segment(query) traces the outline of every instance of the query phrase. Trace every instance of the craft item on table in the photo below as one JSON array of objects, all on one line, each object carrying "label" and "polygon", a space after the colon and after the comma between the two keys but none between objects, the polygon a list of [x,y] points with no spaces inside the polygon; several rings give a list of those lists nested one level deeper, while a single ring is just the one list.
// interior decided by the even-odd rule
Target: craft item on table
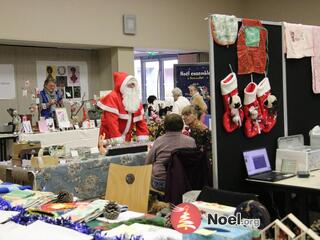
[{"label": "craft item on table", "polygon": [[6,193],[10,192],[14,190],[19,190],[32,189],[32,186],[27,185],[25,186],[20,185],[6,182],[2,182],[4,183],[0,183],[0,194]]},{"label": "craft item on table", "polygon": [[44,118],[44,120],[39,120],[38,123],[38,128],[40,133],[44,133],[49,132],[49,128],[48,127],[47,122]]},{"label": "craft item on table", "polygon": [[67,108],[56,108],[55,111],[58,127],[62,129],[67,128],[71,127],[70,126],[70,123],[66,109]]},{"label": "craft item on table", "polygon": [[66,191],[60,191],[58,194],[57,198],[57,202],[60,203],[72,203],[74,201],[73,194]]},{"label": "craft item on table", "polygon": [[21,117],[19,115],[18,111],[16,109],[10,108],[8,109],[7,110],[7,111],[12,118],[12,121],[11,122],[14,127],[13,130],[13,132],[18,133],[22,130],[21,127],[22,129],[21,122]]},{"label": "craft item on table", "polygon": [[252,231],[249,229],[240,225],[229,225],[209,224],[205,221],[203,221],[199,228],[193,233],[191,234],[184,234],[183,236],[183,240],[217,240],[234,240],[238,239],[247,240],[251,240],[252,238]]},{"label": "craft item on table", "polygon": [[140,213],[131,211],[127,211],[119,214],[119,215],[116,219],[112,220],[112,219],[106,217],[102,218],[102,217],[97,218],[98,222],[99,221],[110,223],[115,223],[124,222],[130,220],[141,218],[145,216],[145,214],[144,213]]},{"label": "craft item on table", "polygon": [[34,195],[35,193],[31,191],[27,190],[14,190],[10,192],[4,195],[3,194],[3,199],[5,199],[7,201],[12,202],[18,200],[27,198]]},{"label": "craft item on table", "polygon": [[28,134],[33,133],[32,126],[31,127],[31,122],[29,121],[24,121],[22,122],[23,130],[24,132]]},{"label": "craft item on table", "polygon": [[62,215],[67,213],[80,206],[86,206],[90,203],[86,202],[75,202],[73,203],[50,203],[44,204],[36,208],[28,209],[33,213],[41,213],[55,217],[61,217]]},{"label": "craft item on table", "polygon": [[209,214],[213,215],[216,214],[220,216],[230,216],[234,215],[236,208],[229,206],[223,205],[216,203],[211,203],[199,201],[192,202],[192,204],[196,206],[200,211],[202,215],[203,218],[207,219]]},{"label": "craft item on table", "polygon": [[218,44],[224,46],[228,46],[235,43],[236,39],[237,39],[238,27],[238,22],[235,16],[228,15],[214,14],[210,16],[211,23],[210,21],[210,23],[213,40]]},{"label": "craft item on table", "polygon": [[144,239],[153,240],[160,240],[164,239],[177,240],[181,240],[182,238],[182,234],[172,229],[169,229],[161,227],[143,224],[135,223],[129,226],[125,225],[121,225],[118,227],[106,232],[107,233],[106,237],[112,237],[116,236],[120,234],[126,234],[129,236],[133,235],[136,236],[140,236]]},{"label": "craft item on table", "polygon": [[47,118],[46,121],[48,128],[50,131],[55,131],[55,127],[54,120],[53,118]]},{"label": "craft item on table", "polygon": [[33,194],[32,195],[26,198],[22,198],[11,201],[10,202],[12,206],[21,206],[25,208],[36,208],[39,206],[52,201],[52,200],[56,199],[56,195],[50,192],[43,192],[37,191],[25,190],[23,191],[28,191]]},{"label": "craft item on table", "polygon": [[104,210],[104,214],[103,214],[105,218],[112,220],[113,220],[117,219],[120,213],[120,209],[117,203],[113,201],[111,201],[105,205]]},{"label": "craft item on table", "polygon": [[267,29],[263,26],[259,20],[251,19],[242,19],[242,25],[239,31],[238,36],[237,46],[238,64],[238,74],[249,74],[253,72],[263,74],[267,71],[267,53],[268,33]]},{"label": "craft item on table", "polygon": [[0,224],[1,224],[8,221],[9,220],[13,217],[19,214],[19,212],[15,211],[8,211],[0,210]]},{"label": "craft item on table", "polygon": [[77,222],[82,222],[80,221],[88,222],[93,219],[94,219],[102,214],[104,210],[105,204],[109,203],[108,202],[108,201],[99,199],[90,203],[86,206],[79,206],[75,209],[63,215],[62,217],[67,218],[69,218],[70,217],[72,221]]}]

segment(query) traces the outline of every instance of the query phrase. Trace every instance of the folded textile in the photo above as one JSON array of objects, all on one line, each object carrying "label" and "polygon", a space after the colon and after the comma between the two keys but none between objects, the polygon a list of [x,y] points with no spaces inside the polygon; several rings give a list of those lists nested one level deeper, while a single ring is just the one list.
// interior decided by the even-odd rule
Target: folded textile
[{"label": "folded textile", "polygon": [[218,44],[225,46],[225,45],[229,45],[234,44],[237,38],[238,28],[238,22],[235,16],[217,14],[213,14],[212,16],[211,14],[211,28],[213,40]]},{"label": "folded textile", "polygon": [[320,38],[320,27],[318,26],[313,26],[312,30],[313,34],[313,47],[314,55],[311,59],[312,69],[312,78],[313,92],[316,94],[320,93],[320,44],[319,46]]},{"label": "folded textile", "polygon": [[287,58],[293,58],[297,59],[305,57],[309,57],[314,56],[314,49],[312,27],[310,26],[299,24],[293,24],[284,22],[285,45],[286,52],[287,54]]},{"label": "folded textile", "polygon": [[16,184],[5,182],[1,183],[0,184],[0,194],[7,193],[8,193],[14,190],[21,190],[30,189],[31,191],[32,187],[33,186],[26,185],[28,186],[24,186]]}]

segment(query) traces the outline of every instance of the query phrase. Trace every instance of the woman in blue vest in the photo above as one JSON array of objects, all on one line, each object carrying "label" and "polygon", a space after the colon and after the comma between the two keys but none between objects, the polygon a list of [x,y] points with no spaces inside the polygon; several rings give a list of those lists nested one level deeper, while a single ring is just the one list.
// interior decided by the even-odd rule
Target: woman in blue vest
[{"label": "woman in blue vest", "polygon": [[61,107],[63,106],[62,97],[59,91],[57,90],[56,89],[56,85],[55,80],[51,78],[47,78],[44,83],[44,88],[40,93],[40,101],[41,117],[44,117],[45,119],[50,118],[54,118],[55,111],[56,107]]}]

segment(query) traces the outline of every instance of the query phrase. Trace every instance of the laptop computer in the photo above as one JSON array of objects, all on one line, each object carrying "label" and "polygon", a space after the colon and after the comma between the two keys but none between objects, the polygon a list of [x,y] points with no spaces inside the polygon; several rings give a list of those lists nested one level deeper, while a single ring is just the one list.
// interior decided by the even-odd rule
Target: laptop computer
[{"label": "laptop computer", "polygon": [[271,170],[270,162],[268,156],[267,152],[265,148],[261,148],[261,149],[252,150],[243,152],[248,178],[251,179],[273,182],[288,178],[295,176],[295,174],[290,173],[276,172]]}]

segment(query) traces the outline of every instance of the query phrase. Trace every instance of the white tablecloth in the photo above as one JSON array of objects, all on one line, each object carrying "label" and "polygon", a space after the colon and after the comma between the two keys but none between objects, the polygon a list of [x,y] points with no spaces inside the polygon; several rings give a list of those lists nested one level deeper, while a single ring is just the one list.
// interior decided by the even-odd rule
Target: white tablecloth
[{"label": "white tablecloth", "polygon": [[42,133],[32,134],[19,134],[19,140],[34,141],[40,141],[42,147],[46,147],[54,145],[65,145],[67,153],[71,148],[82,147],[96,147],[98,143],[99,128],[92,129],[82,129],[57,132]]}]

